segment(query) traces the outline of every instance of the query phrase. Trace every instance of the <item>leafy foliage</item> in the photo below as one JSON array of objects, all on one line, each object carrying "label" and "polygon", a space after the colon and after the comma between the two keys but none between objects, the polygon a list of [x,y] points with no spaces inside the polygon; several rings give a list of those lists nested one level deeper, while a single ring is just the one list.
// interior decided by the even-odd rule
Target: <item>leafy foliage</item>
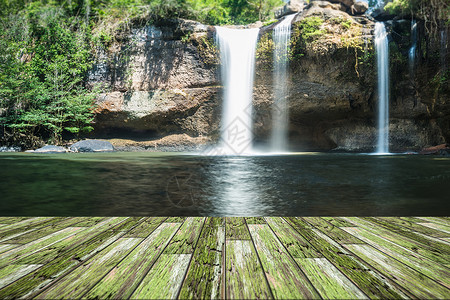
[{"label": "leafy foliage", "polygon": [[[19,141],[26,147],[38,143],[44,138],[54,143],[61,142],[63,130],[74,133],[92,130],[94,94],[83,87],[83,82],[86,72],[91,66],[90,37],[86,26],[76,18],[71,18],[67,20],[64,11],[55,7],[41,6],[31,3],[27,11],[21,14],[18,20],[17,16],[2,18],[2,25],[1,47],[3,55],[1,57],[2,68],[0,72],[0,98],[1,120],[3,127],[3,140],[15,142]],[[21,141],[23,136],[28,136],[27,142]]]}]

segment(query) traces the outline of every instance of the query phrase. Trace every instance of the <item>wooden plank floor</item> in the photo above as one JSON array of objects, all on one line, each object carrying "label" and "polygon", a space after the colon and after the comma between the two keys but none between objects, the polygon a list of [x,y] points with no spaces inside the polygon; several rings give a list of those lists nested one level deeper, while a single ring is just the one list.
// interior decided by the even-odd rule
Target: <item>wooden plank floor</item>
[{"label": "wooden plank floor", "polygon": [[53,217],[1,217],[0,222],[0,298],[29,298],[52,299],[56,298],[185,299],[219,298],[242,299],[302,299],[433,298],[450,299],[450,219],[446,217],[341,217],[253,217],[249,218],[175,217],[99,217],[93,218],[75,217],[71,218]]}]

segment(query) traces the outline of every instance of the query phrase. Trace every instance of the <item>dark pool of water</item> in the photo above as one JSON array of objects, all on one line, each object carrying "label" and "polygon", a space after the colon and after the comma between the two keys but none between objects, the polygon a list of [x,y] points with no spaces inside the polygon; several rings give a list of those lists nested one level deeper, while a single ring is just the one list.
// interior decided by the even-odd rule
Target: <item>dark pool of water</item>
[{"label": "dark pool of water", "polygon": [[314,153],[298,155],[235,157],[210,157],[164,153],[115,153],[40,155],[23,154],[0,154],[0,215],[53,216],[125,216],[140,215],[163,216],[175,215],[204,216],[311,216],[315,215],[348,216],[378,215],[383,216],[406,215],[448,216],[450,211],[450,158],[406,155],[376,156],[356,154],[332,154]]}]

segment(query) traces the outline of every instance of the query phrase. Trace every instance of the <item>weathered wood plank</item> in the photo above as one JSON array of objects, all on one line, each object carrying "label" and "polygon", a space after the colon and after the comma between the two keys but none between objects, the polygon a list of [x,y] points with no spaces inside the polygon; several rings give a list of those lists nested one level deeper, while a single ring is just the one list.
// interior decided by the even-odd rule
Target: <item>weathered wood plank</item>
[{"label": "weathered wood plank", "polygon": [[20,244],[0,244],[0,254],[5,252],[11,249],[21,246]]},{"label": "weathered wood plank", "polygon": [[408,221],[397,217],[383,217],[381,218],[376,218],[384,221],[400,227],[400,228],[404,228],[409,230],[412,231],[420,233],[433,237],[439,238],[448,236],[448,234],[446,234],[438,230],[437,230],[423,226],[422,225],[421,223]]},{"label": "weathered wood plank", "polygon": [[417,218],[421,220],[420,222],[430,222],[447,226],[450,226],[450,218],[446,217],[419,217]]},{"label": "weathered wood plank", "polygon": [[228,240],[226,243],[226,299],[268,299],[273,298],[258,257],[251,241],[249,240]]},{"label": "weathered wood plank", "polygon": [[368,299],[368,297],[352,282],[345,276],[332,264],[326,258],[294,258],[302,270],[309,279],[320,295],[324,299]]},{"label": "weathered wood plank", "polygon": [[36,264],[38,265],[9,265],[5,267],[0,269],[0,289],[12,283],[18,279],[24,276],[40,267],[42,265]]},{"label": "weathered wood plank", "polygon": [[322,257],[321,253],[318,251],[283,219],[278,217],[266,217],[266,220],[270,227],[286,249],[294,258],[315,258]]},{"label": "weathered wood plank", "polygon": [[443,259],[450,262],[450,248],[446,245],[441,244],[429,239],[425,236],[397,226],[391,224],[383,220],[371,217],[366,217],[362,219],[381,226],[378,227],[383,227],[388,230],[415,241],[423,245],[423,247],[431,251],[435,251],[440,253]]},{"label": "weathered wood plank", "polygon": [[55,222],[44,227],[39,228],[13,238],[8,239],[8,243],[25,244],[43,237],[56,232],[67,227],[82,227],[77,224],[84,218],[77,217],[75,218],[70,218],[62,219],[57,222]]},{"label": "weathered wood plank", "polygon": [[410,293],[416,297],[423,299],[439,298],[444,299],[448,298],[450,295],[450,290],[437,283],[426,276],[403,264],[385,255],[371,246],[359,244],[347,244],[343,246],[365,261],[366,261],[389,277],[393,281],[399,284],[399,286],[403,287]]},{"label": "weathered wood plank", "polygon": [[309,223],[316,228],[328,236],[332,239],[340,244],[351,243],[355,244],[356,243],[363,243],[353,236],[344,231],[337,227],[331,224],[319,217],[303,217],[302,219]]},{"label": "weathered wood plank", "polygon": [[309,227],[311,226],[298,218],[284,218],[290,224],[306,239],[331,262],[361,290],[370,298],[405,298],[404,293],[396,288],[391,284],[381,275],[373,271],[370,267],[356,259],[351,255],[341,246],[329,238],[319,231],[315,231]]},{"label": "weathered wood plank", "polygon": [[30,219],[34,217],[0,217],[0,223],[5,224],[9,224],[18,223],[24,220]]},{"label": "weathered wood plank", "polygon": [[164,251],[164,254],[192,254],[194,251],[195,244],[197,241],[205,219],[204,217],[188,217],[185,221],[172,239],[167,247]]},{"label": "weathered wood plank", "polygon": [[125,238],[131,237],[140,238],[145,238],[149,236],[166,218],[164,217],[149,217],[147,218],[143,218],[139,224],[140,225],[136,226],[124,235]]},{"label": "weathered wood plank", "polygon": [[245,219],[241,217],[227,217],[226,220],[226,239],[229,240],[248,240],[250,239],[250,235],[247,228],[245,221]]},{"label": "weathered wood plank", "polygon": [[[92,288],[84,297],[90,299],[98,298],[99,299],[106,299],[115,298],[126,299],[130,297],[132,293],[143,279],[157,259],[165,247],[181,225],[178,223],[163,223],[141,243]],[[153,226],[154,222],[149,225]]]},{"label": "weathered wood plank", "polygon": [[6,236],[11,235],[7,232],[13,231],[20,232],[25,231],[30,229],[34,229],[44,223],[50,220],[54,219],[54,217],[35,217],[33,218],[28,218],[23,220],[16,223],[11,223],[8,225],[0,229],[0,240],[4,238]]},{"label": "weathered wood plank", "polygon": [[268,225],[258,224],[252,224],[248,226],[263,268],[271,289],[275,298],[301,299],[310,298],[320,298],[317,292],[313,287],[284,248],[281,243],[274,234]]},{"label": "weathered wood plank", "polygon": [[442,266],[410,250],[400,246],[392,242],[370,232],[362,228],[352,227],[342,228],[342,229],[359,238],[375,248],[396,259],[408,266],[424,274],[450,289],[450,269]]},{"label": "weathered wood plank", "polygon": [[186,219],[186,217],[169,217],[163,222],[172,223],[183,223]]},{"label": "weathered wood plank", "polygon": [[245,217],[245,220],[247,224],[266,224],[266,222],[263,217]]},{"label": "weathered wood plank", "polygon": [[78,227],[68,227],[61,230],[19,247],[9,250],[5,252],[0,255],[0,268],[10,264],[14,264],[20,259],[33,253],[51,246],[53,244],[79,232],[85,228]]},{"label": "weathered wood plank", "polygon": [[28,219],[18,223],[8,225],[0,229],[0,242],[8,241],[12,238],[14,238],[26,233],[34,231],[41,228],[60,221],[65,218],[59,217],[58,218],[52,217],[37,217],[39,218]]},{"label": "weathered wood plank", "polygon": [[143,240],[140,238],[121,238],[109,246],[93,258],[88,260],[68,274],[61,278],[47,289],[38,294],[36,298],[41,299],[68,298],[72,299],[81,297],[98,282],[98,280],[108,273],[119,261],[130,253],[136,245]]},{"label": "weathered wood plank", "polygon": [[77,222],[77,227],[91,227],[97,225],[97,224],[102,222],[108,218],[106,217],[82,217],[80,222],[78,224]]},{"label": "weathered wood plank", "polygon": [[133,294],[132,294],[131,299],[175,299],[178,293],[190,261],[192,254],[162,254]]},{"label": "weathered wood plank", "polygon": [[442,235],[441,236],[437,236],[433,235],[431,236],[438,237],[450,237],[450,228],[449,226],[441,225],[443,224],[434,223],[428,222],[430,223],[417,223],[419,224],[426,227],[437,230],[437,231],[441,232]]},{"label": "weathered wood plank", "polygon": [[423,222],[423,219],[421,219],[417,217],[407,217],[403,216],[405,217],[400,217],[400,219],[410,222],[416,223]]},{"label": "weathered wood plank", "polygon": [[205,222],[196,247],[188,270],[179,295],[179,299],[219,299],[224,298],[222,291],[222,284],[224,273],[222,266],[225,236],[224,218],[210,217]]},{"label": "weathered wood plank", "polygon": [[76,235],[77,238],[71,239],[66,239],[53,245],[52,249],[47,248],[25,258],[20,260],[21,263],[34,263],[38,262],[44,264],[41,268],[20,279],[9,286],[0,290],[0,299],[5,298],[10,298],[31,297],[56,279],[61,274],[67,270],[79,264],[84,260],[91,257],[111,244],[120,238],[125,232],[119,231],[127,226],[128,218],[110,218],[90,228],[87,228]]},{"label": "weathered wood plank", "polygon": [[[25,264],[45,264],[51,261],[53,262],[54,260],[63,255],[71,248],[80,243],[92,237],[102,231],[107,230],[112,226],[119,224],[123,224],[123,218],[113,218],[100,223],[99,224],[90,228],[82,227],[80,231],[79,231],[74,234],[51,245],[51,247],[47,247],[18,259],[16,263]],[[89,247],[89,244],[84,246]]]},{"label": "weathered wood plank", "polygon": [[426,245],[415,240],[409,238],[400,234],[394,232],[386,228],[367,221],[361,218],[353,217],[346,217],[345,219],[352,223],[384,238],[401,246],[430,259],[438,263],[445,265],[449,261],[446,255],[442,253],[439,249],[435,249],[432,245]]},{"label": "weathered wood plank", "polygon": [[342,219],[334,217],[322,217],[322,219],[323,219],[329,223],[336,227],[350,227],[355,225],[353,224],[348,222]]}]

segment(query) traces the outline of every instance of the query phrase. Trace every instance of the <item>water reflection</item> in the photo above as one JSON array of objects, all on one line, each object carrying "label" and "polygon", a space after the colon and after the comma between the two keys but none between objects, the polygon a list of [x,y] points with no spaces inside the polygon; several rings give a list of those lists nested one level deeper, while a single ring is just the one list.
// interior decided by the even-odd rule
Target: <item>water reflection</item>
[{"label": "water reflection", "polygon": [[[220,168],[216,168],[212,170],[210,180],[207,184],[211,190],[211,193],[214,204],[212,211],[212,215],[246,216],[253,215],[258,216],[263,215],[266,211],[270,210],[270,206],[266,205],[262,202],[262,198],[259,193],[259,186],[261,186],[260,177],[265,175],[260,173],[258,166],[251,157],[221,157]],[[220,189],[215,188],[220,186]]]},{"label": "water reflection", "polygon": [[112,153],[108,154],[46,155],[0,154],[0,215],[77,215],[81,216],[98,215],[112,216],[141,215],[164,216],[173,215],[196,216],[232,216],[335,215],[448,215],[450,206],[447,200],[450,192],[450,159],[409,155],[381,156],[341,154],[289,155],[230,157],[210,157],[186,155],[143,153]]}]

